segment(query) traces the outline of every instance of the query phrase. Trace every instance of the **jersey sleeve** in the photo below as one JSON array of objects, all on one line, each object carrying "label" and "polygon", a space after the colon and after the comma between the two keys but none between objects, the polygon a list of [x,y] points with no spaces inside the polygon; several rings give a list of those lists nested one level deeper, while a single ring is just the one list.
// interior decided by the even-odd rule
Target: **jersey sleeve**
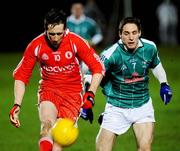
[{"label": "jersey sleeve", "polygon": [[116,50],[118,46],[119,45],[115,44],[111,46],[106,48],[107,49],[104,49],[100,55],[100,58],[103,63],[105,67],[106,72],[113,69],[116,65],[116,64],[120,64],[121,62],[121,58],[120,60],[119,56],[115,56],[114,53]]},{"label": "jersey sleeve", "polygon": [[103,63],[105,67],[105,75],[102,80],[100,86],[103,88],[108,82],[109,81],[113,78],[112,75],[113,69],[114,71],[117,67],[118,64],[120,67],[119,63],[120,65],[121,61],[119,57],[114,56],[114,53],[118,45],[116,44],[112,46],[107,48],[104,50],[103,51],[100,55],[100,58]]},{"label": "jersey sleeve", "polygon": [[78,58],[86,64],[89,68],[92,74],[99,73],[103,74],[103,76],[105,71],[103,63],[101,61],[99,56],[95,51],[85,40],[78,36],[74,36],[73,39],[73,43],[75,44],[75,48],[77,52]]},{"label": "jersey sleeve", "polygon": [[153,52],[152,61],[150,67],[150,68],[154,68],[160,63],[160,59],[158,53],[157,47],[154,46],[153,48]]},{"label": "jersey sleeve", "polygon": [[32,43],[30,43],[27,47],[25,51],[21,60],[13,72],[13,78],[16,80],[20,80],[24,82],[26,84],[28,83],[30,78],[32,74],[32,71],[35,65],[36,61],[36,57],[34,52],[34,48]]},{"label": "jersey sleeve", "polygon": [[109,71],[110,65],[110,60],[106,57],[107,56],[103,53],[100,54],[100,59],[103,63],[105,67],[107,73],[108,69]]}]

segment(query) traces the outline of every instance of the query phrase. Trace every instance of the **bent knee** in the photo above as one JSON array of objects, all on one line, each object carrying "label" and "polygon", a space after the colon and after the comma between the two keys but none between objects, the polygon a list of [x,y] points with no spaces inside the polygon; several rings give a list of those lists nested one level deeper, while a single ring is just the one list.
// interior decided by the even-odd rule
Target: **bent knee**
[{"label": "bent knee", "polygon": [[151,143],[141,143],[140,145],[139,143],[138,150],[139,151],[151,151]]}]

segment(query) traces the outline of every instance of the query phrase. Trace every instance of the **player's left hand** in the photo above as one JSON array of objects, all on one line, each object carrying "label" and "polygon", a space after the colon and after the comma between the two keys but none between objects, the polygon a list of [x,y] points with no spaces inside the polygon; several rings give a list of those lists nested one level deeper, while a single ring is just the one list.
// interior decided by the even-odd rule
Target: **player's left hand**
[{"label": "player's left hand", "polygon": [[95,96],[93,92],[92,91],[89,91],[85,92],[85,93],[83,97],[83,104],[81,112],[81,115],[80,116],[85,120],[89,120],[89,121],[92,125],[93,119],[93,113],[92,109],[94,105],[94,96]]},{"label": "player's left hand", "polygon": [[161,83],[160,94],[161,97],[165,105],[166,105],[170,102],[172,95],[172,91],[170,87],[167,83]]},{"label": "player's left hand", "polygon": [[92,107],[93,107],[95,103],[94,98],[95,96],[93,92],[92,91],[89,91],[85,92],[85,93],[83,97],[83,104],[82,108],[85,109],[92,109]]},{"label": "player's left hand", "polygon": [[89,121],[92,125],[93,119],[93,113],[92,109],[86,109],[82,108],[80,115],[82,119],[83,118],[85,120],[89,120]]},{"label": "player's left hand", "polygon": [[20,105],[16,104],[15,103],[10,111],[9,116],[11,122],[16,128],[20,127],[19,115],[20,111]]}]

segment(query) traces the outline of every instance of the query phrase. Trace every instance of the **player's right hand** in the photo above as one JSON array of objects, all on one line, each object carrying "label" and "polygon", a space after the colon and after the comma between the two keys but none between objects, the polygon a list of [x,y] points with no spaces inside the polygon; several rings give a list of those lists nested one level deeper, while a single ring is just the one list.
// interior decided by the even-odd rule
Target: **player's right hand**
[{"label": "player's right hand", "polygon": [[10,121],[16,128],[20,127],[20,123],[19,118],[20,108],[21,106],[17,104],[14,104],[11,110],[10,111],[9,115]]}]

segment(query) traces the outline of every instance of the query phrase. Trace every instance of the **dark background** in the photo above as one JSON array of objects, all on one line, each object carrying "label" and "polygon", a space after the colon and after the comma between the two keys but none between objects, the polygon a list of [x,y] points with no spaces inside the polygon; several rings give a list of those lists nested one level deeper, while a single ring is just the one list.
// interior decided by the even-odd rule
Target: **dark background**
[{"label": "dark background", "polygon": [[[42,2],[38,1],[25,1],[21,2],[17,1],[13,2],[8,1],[1,3],[0,15],[1,23],[0,21],[1,36],[0,51],[3,52],[19,51],[23,51],[29,42],[36,36],[43,32],[43,19],[45,14],[50,8],[54,7],[58,7],[64,9],[68,16],[70,13],[70,7],[73,0],[44,1]],[[147,38],[156,42],[157,43],[159,42],[158,35],[158,23],[155,12],[157,7],[163,0],[132,0],[132,4],[133,16],[140,17],[143,28],[143,35]],[[108,22],[111,16],[112,8],[114,0],[96,0],[97,5],[103,13],[108,25]],[[180,22],[180,4],[179,0],[171,0],[176,5],[178,9],[179,20]],[[120,9],[119,20],[123,17],[123,1],[119,0],[120,2]],[[180,44],[180,29],[178,25],[178,41]],[[114,27],[114,28],[118,28],[118,22]],[[113,35],[116,37],[117,40],[117,35]]]}]

